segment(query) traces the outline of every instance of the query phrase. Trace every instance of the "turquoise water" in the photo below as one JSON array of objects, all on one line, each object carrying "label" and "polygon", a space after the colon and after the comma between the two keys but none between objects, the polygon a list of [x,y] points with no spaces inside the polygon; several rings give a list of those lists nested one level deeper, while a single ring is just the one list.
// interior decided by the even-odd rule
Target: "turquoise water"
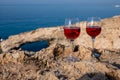
[{"label": "turquoise water", "polygon": [[[65,18],[68,18],[77,17],[82,21],[87,19],[87,17],[94,16],[98,16],[102,18],[104,18],[111,17],[116,15],[120,15],[120,8],[115,8],[114,5],[102,5],[104,6],[98,5],[81,5],[77,4],[72,5],[68,4],[40,4],[36,5],[0,5],[0,37],[4,39],[7,39],[9,36],[17,34],[22,32],[29,31],[39,28],[45,27],[49,27],[54,26],[63,25],[64,23]],[[41,49],[45,47],[47,47],[46,42],[38,42],[30,45],[24,46],[24,49],[29,50],[35,50],[36,48]],[[37,46],[34,46],[35,45]]]}]

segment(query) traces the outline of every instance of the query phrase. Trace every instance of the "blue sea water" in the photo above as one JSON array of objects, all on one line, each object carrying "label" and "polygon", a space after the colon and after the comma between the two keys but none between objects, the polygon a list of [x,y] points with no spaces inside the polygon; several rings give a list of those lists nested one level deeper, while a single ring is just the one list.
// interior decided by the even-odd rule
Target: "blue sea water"
[{"label": "blue sea water", "polygon": [[[74,5],[70,4],[39,4],[33,5],[35,4],[24,5],[20,4],[18,5],[0,5],[0,37],[4,39],[7,39],[9,36],[21,33],[22,32],[30,31],[38,28],[47,27],[63,25],[64,23],[65,18],[68,18],[77,17],[81,20],[79,21],[83,21],[87,19],[87,17],[94,16],[98,16],[102,18],[104,18],[111,17],[116,15],[120,15],[120,8],[113,7],[115,6],[111,4],[109,5],[102,5],[104,6],[98,5],[82,5],[78,4]],[[33,43],[29,45],[30,44],[23,46],[23,49],[36,51],[46,47],[48,46],[46,41],[42,41],[42,42]]]}]

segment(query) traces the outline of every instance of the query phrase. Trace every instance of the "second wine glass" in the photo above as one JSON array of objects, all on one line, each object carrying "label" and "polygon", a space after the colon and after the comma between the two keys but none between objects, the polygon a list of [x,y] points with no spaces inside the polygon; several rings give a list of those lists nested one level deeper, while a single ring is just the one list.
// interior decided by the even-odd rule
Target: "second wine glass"
[{"label": "second wine glass", "polygon": [[101,30],[101,25],[100,21],[101,21],[100,17],[90,17],[87,19],[86,30],[87,34],[91,36],[92,40],[92,49],[93,47],[91,56],[93,56],[97,59],[99,60],[100,54],[96,52],[95,53],[94,43],[96,36],[98,36],[100,34]]},{"label": "second wine glass", "polygon": [[[72,51],[74,51],[74,41],[80,34],[80,27],[75,24],[79,22],[79,19],[77,18],[72,18],[70,19],[65,19],[65,24],[63,28],[64,30],[64,35],[65,35],[67,39],[69,39],[72,46]],[[79,60],[75,57],[74,57],[72,53],[71,52],[69,57],[67,57],[68,62],[69,61],[73,61],[74,62]]]}]

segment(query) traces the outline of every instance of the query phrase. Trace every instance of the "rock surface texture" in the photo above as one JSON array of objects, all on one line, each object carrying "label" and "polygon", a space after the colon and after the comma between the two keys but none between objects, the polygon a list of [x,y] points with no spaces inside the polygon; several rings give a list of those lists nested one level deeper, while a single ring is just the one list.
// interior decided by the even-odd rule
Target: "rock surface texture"
[{"label": "rock surface texture", "polygon": [[[75,47],[74,52],[72,52],[70,43],[69,42],[65,37],[63,31],[62,26],[59,27],[45,28],[38,29],[30,32],[27,32],[16,35],[11,36],[7,39],[1,42],[0,45],[1,50],[0,59],[0,80],[120,80],[120,16],[116,16],[111,18],[102,19],[101,24],[102,22],[102,30],[99,36],[96,37],[95,42],[95,47],[97,51],[101,54],[100,59],[100,61],[96,61],[96,59],[92,58],[91,55],[91,46],[92,44],[90,36],[86,34],[86,22],[82,22],[78,23],[78,27],[81,27],[81,31],[80,35],[75,41]],[[29,51],[25,51],[21,49],[20,48],[21,45],[29,43],[39,41],[43,41],[41,40],[46,40],[49,42],[49,46],[46,48],[36,52]],[[69,56],[70,52],[80,60],[77,62],[70,62],[66,61],[65,57]]]}]

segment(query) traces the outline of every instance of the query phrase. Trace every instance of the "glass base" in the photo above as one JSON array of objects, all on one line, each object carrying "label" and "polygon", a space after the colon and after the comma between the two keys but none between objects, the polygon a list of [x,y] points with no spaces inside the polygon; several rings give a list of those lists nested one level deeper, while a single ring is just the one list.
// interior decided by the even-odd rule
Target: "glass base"
[{"label": "glass base", "polygon": [[65,61],[72,62],[79,62],[80,60],[80,59],[73,57],[75,56],[69,56],[71,57],[66,57],[65,58],[64,57]]},{"label": "glass base", "polygon": [[102,55],[96,52],[93,52],[92,57],[96,58],[99,62],[100,60],[100,56]]}]

